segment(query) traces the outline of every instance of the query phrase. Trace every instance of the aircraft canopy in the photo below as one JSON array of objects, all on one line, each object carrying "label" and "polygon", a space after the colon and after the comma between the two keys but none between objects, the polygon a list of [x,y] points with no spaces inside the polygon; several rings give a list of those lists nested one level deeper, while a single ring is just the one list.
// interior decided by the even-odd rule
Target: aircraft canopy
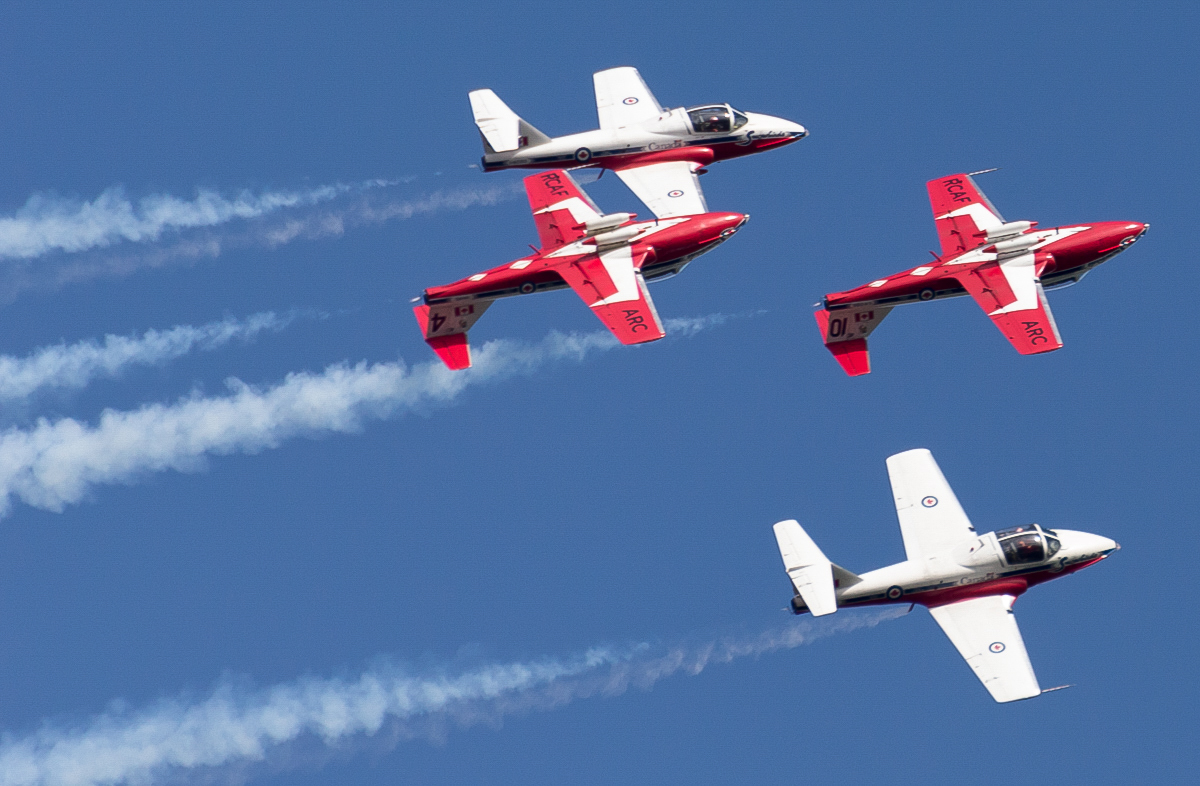
[{"label": "aircraft canopy", "polygon": [[726,104],[687,108],[687,112],[695,133],[726,133],[740,128],[748,122],[748,116]]},{"label": "aircraft canopy", "polygon": [[1038,563],[1050,559],[1062,547],[1053,530],[1044,530],[1035,524],[1001,530],[995,533],[1007,563],[1013,565]]}]

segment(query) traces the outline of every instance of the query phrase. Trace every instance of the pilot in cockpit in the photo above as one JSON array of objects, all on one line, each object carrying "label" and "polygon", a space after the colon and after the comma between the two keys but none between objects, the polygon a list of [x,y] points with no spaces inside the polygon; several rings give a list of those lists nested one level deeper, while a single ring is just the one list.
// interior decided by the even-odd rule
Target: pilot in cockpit
[{"label": "pilot in cockpit", "polygon": [[696,133],[722,133],[729,132],[732,126],[730,114],[727,108],[723,106],[710,106],[691,110],[688,113]]},{"label": "pilot in cockpit", "polygon": [[1053,556],[1061,547],[1060,541],[1056,538],[1053,530],[1044,530],[1037,525],[1026,525],[995,532],[1007,563],[1012,564],[1025,564],[1041,562]]}]

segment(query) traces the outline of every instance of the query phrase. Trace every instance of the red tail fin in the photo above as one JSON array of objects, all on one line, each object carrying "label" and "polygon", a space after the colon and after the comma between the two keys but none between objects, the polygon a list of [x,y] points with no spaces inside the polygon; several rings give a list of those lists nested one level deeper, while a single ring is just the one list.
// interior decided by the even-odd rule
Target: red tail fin
[{"label": "red tail fin", "polygon": [[461,370],[471,367],[470,351],[467,338],[467,330],[490,305],[491,301],[457,304],[444,303],[433,306],[421,305],[414,307],[414,313],[426,342],[450,370]]},{"label": "red tail fin", "polygon": [[847,374],[851,376],[858,376],[870,373],[870,364],[866,338],[890,311],[892,307],[880,306],[857,306],[838,310],[832,313],[824,309],[814,313],[826,346]]}]

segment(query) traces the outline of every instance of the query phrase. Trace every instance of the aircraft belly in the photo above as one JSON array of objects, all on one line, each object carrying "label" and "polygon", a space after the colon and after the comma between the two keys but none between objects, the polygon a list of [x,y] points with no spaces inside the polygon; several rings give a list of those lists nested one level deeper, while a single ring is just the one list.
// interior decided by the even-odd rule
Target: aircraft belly
[{"label": "aircraft belly", "polygon": [[[595,131],[558,138],[549,143],[510,152],[484,155],[485,169],[519,168],[550,168],[558,165],[618,168],[625,163],[622,159],[630,158],[631,162],[648,154],[699,147],[714,149],[714,160],[724,160],[759,151],[760,147],[742,146],[738,137],[725,137],[718,139],[704,139],[648,133],[594,136]],[[577,160],[576,153],[583,147],[591,154],[585,161]]]},{"label": "aircraft belly", "polygon": [[1020,595],[1030,586],[1073,571],[1054,562],[1007,570],[937,569],[936,560],[929,560],[931,570],[922,570],[922,566],[911,562],[900,563],[864,574],[862,582],[836,594],[839,606],[913,603],[933,607],[973,597],[1000,594]]}]

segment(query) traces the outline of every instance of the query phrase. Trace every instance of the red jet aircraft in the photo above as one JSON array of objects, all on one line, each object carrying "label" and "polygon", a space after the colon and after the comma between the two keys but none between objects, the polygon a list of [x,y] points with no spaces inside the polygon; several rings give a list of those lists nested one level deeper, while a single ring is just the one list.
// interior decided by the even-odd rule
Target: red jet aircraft
[{"label": "red jet aircraft", "polygon": [[1089,271],[1127,248],[1147,231],[1149,224],[1134,222],[1105,222],[1040,230],[1030,221],[1005,222],[968,174],[957,174],[928,181],[927,185],[943,254],[934,261],[847,291],[825,295],[823,307],[815,315],[826,345],[848,375],[857,376],[871,372],[866,338],[896,305],[970,295],[1021,354],[1038,354],[1063,347],[1043,290],[1076,284]]},{"label": "red jet aircraft", "polygon": [[450,369],[457,370],[471,366],[467,332],[495,299],[571,287],[622,344],[644,343],[662,338],[666,334],[644,282],[680,272],[691,260],[711,250],[735,233],[750,217],[739,213],[714,212],[637,222],[629,212],[603,215],[565,170],[556,170],[529,176],[524,181],[542,247],[530,255],[448,285],[424,290],[423,303],[413,309],[426,342]]}]

